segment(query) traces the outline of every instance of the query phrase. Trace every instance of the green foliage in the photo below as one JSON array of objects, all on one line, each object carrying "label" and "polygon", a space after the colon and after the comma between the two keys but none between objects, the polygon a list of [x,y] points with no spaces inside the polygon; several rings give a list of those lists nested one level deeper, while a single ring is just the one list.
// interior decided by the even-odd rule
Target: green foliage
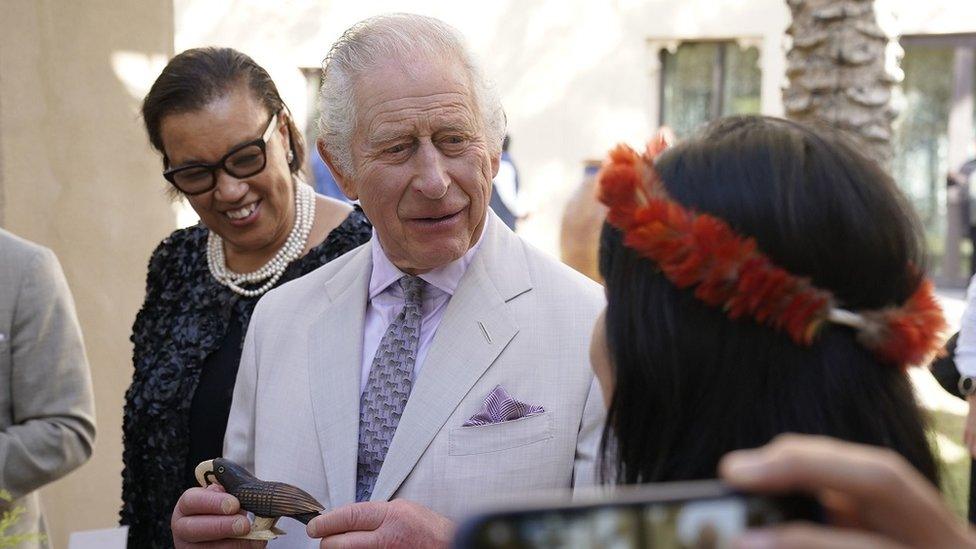
[{"label": "green foliage", "polygon": [[[18,521],[25,511],[24,507],[14,507],[11,509],[3,512],[0,516],[0,548],[12,548],[27,542],[41,542],[47,538],[43,534],[35,533],[9,534],[7,533]],[[4,489],[0,489],[0,500],[7,502],[12,502],[12,495]]]},{"label": "green foliage", "polygon": [[[970,459],[968,450],[961,455],[948,456],[943,452],[937,456],[941,464],[941,489],[943,497],[956,514],[963,520],[967,520],[970,472]],[[929,433],[933,441],[940,435],[946,440],[965,449],[962,434],[964,430],[965,416],[939,410],[928,410],[929,422]],[[933,449],[939,451],[939,445],[933,443]]]}]

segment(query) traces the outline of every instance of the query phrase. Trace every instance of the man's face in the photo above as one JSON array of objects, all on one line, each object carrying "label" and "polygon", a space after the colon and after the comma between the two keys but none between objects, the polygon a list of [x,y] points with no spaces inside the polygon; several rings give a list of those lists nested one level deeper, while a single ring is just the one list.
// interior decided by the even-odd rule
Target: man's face
[{"label": "man's face", "polygon": [[339,175],[339,183],[349,198],[358,199],[375,228],[387,257],[402,271],[416,275],[444,265],[460,257],[477,242],[483,230],[491,191],[491,182],[498,169],[500,154],[491,152],[467,77],[457,62],[421,60],[387,61],[360,78],[356,86],[356,126],[352,141],[353,173]]}]

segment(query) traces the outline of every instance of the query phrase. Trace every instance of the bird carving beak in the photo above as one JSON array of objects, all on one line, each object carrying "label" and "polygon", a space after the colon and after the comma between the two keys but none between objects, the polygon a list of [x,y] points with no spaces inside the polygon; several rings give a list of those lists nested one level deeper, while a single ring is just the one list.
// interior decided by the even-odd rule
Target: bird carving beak
[{"label": "bird carving beak", "polygon": [[215,482],[214,476],[215,476],[213,467],[214,463],[214,460],[208,460],[200,463],[195,469],[195,477],[200,485],[200,486],[205,487]]}]

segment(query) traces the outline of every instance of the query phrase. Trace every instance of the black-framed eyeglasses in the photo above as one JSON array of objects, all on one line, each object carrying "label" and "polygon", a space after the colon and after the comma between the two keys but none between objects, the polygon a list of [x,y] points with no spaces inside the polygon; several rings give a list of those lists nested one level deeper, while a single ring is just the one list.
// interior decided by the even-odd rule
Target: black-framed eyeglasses
[{"label": "black-framed eyeglasses", "polygon": [[216,185],[218,169],[222,169],[235,178],[246,178],[261,172],[266,167],[266,148],[267,142],[277,127],[278,116],[276,112],[271,118],[266,129],[261,137],[234,148],[214,164],[197,163],[171,168],[163,172],[163,176],[178,189],[186,195],[196,195],[205,193],[213,189]]}]

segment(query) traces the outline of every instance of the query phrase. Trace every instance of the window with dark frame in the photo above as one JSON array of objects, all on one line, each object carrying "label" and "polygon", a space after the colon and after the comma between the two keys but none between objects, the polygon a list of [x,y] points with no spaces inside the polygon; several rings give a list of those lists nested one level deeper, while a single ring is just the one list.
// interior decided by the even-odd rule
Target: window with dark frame
[{"label": "window with dark frame", "polygon": [[970,275],[973,250],[971,228],[976,220],[976,202],[969,197],[976,194],[976,181],[970,180],[968,189],[947,187],[947,177],[950,171],[958,170],[962,163],[972,158],[974,153],[976,118],[973,102],[976,90],[976,34],[954,35],[909,35],[901,38],[904,55],[901,61],[904,78],[900,86],[900,111],[894,125],[892,174],[915,208],[923,224],[930,258],[929,267],[941,285],[964,287]]},{"label": "window with dark frame", "polygon": [[660,123],[671,127],[679,137],[687,135],[704,122],[727,115],[759,113],[760,107],[761,72],[758,65],[759,52],[756,47],[741,48],[736,41],[694,41],[681,43],[673,53],[664,48],[660,50],[661,73],[660,84]]}]

